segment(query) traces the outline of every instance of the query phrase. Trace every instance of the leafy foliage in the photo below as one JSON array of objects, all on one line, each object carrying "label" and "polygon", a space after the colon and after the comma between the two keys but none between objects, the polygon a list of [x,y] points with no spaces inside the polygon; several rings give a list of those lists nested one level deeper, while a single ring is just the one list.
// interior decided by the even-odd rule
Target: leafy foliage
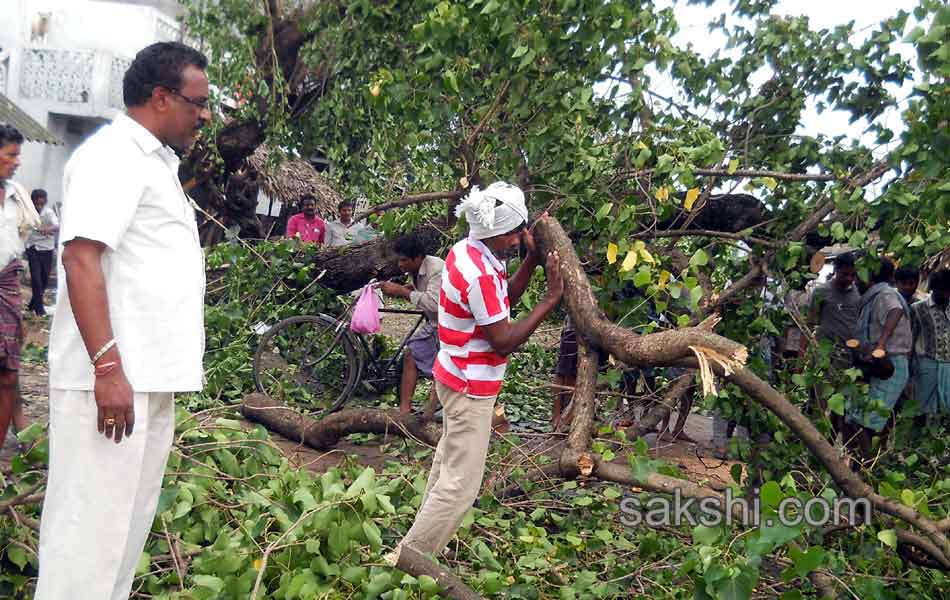
[{"label": "leafy foliage", "polygon": [[[212,79],[222,94],[262,100],[243,104],[236,116],[263,120],[274,145],[329,157],[342,187],[378,203],[406,192],[458,189],[504,177],[527,188],[533,209],[549,208],[566,225],[592,276],[596,295],[613,320],[648,331],[690,323],[758,262],[767,262],[769,276],[760,282],[776,297],[811,282],[812,241],[789,239],[802,222],[823,209],[828,216],[817,226],[818,245],[839,242],[912,265],[950,246],[949,8],[937,0],[922,0],[912,14],[900,10],[864,36],[850,24],[819,30],[806,18],[773,15],[774,0],[738,0],[708,30],[726,40],[722,51],[707,57],[672,42],[678,30],[674,11],[651,2],[558,0],[369,2],[359,0],[307,3],[292,18],[316,37],[303,51],[307,65],[331,73],[321,99],[304,115],[278,110],[294,88],[280,79],[270,88],[258,74],[273,21],[251,0],[193,4],[187,18],[190,31],[210,45]],[[530,505],[482,499],[454,550],[458,568],[483,593],[515,598],[588,597],[748,598],[766,582],[789,600],[813,594],[807,575],[817,569],[833,574],[852,596],[864,598],[940,598],[950,584],[941,572],[912,567],[895,554],[895,524],[884,516],[838,535],[811,527],[621,529],[615,505],[630,492],[569,482],[553,490],[533,489]],[[381,551],[405,530],[423,487],[421,468],[396,467],[376,475],[351,465],[319,477],[289,468],[260,430],[242,431],[231,422],[202,418],[200,427],[182,413],[178,448],[163,497],[161,531],[196,553],[185,582],[160,556],[169,552],[168,539],[152,538],[142,572],[145,589],[159,597],[247,597],[258,579],[274,597],[422,597],[433,592],[430,581],[413,581],[378,565]],[[249,390],[253,326],[296,312],[331,312],[335,301],[318,290],[298,249],[282,243],[256,246],[266,261],[233,246],[218,247],[207,261],[214,270],[230,264],[220,289],[208,286],[208,391],[187,401],[190,409],[213,408]],[[762,499],[769,509],[782,498],[832,497],[838,492],[804,447],[773,414],[751,406],[738,390],[728,385],[705,405],[747,427],[751,441],[733,440],[731,451],[747,465],[733,474],[735,491]],[[892,444],[864,474],[876,491],[937,518],[946,518],[950,476],[945,429],[917,430],[902,416]],[[853,372],[831,369],[830,348],[818,344],[804,359],[770,363],[754,357],[752,366],[832,436],[827,415],[866,393]],[[788,314],[754,286],[725,305],[719,331],[750,347],[785,330]],[[711,194],[733,192],[742,185],[765,215],[761,222],[705,215],[740,239],[663,234],[701,217]],[[868,132],[861,140],[801,128],[810,107],[844,113]],[[0,585],[22,588],[35,565],[20,544],[5,543]],[[408,229],[444,210],[430,205],[385,214],[384,230]],[[548,369],[549,358],[533,350],[511,368],[515,377]],[[3,539],[33,544],[32,532],[0,516]],[[30,465],[22,462],[0,501],[31,483]],[[631,465],[638,477],[663,468],[640,451]],[[884,182],[854,183],[880,160],[888,167]],[[540,404],[544,393],[505,388],[510,406],[532,396]],[[603,457],[625,448],[612,438],[594,449]],[[906,59],[897,46],[906,41],[917,50],[917,61]],[[898,134],[885,117],[899,112],[904,125]],[[916,85],[907,100],[896,92],[907,81]],[[657,91],[660,80],[672,82],[673,96]],[[505,459],[511,448],[495,448],[495,460]]]}]

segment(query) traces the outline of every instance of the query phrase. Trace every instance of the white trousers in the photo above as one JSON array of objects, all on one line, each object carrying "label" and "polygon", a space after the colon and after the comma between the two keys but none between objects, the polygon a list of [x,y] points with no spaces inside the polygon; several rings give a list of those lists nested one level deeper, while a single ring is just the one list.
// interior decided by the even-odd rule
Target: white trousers
[{"label": "white trousers", "polygon": [[127,600],[130,594],[135,567],[141,555],[156,512],[164,472],[174,435],[174,402],[172,393],[134,393],[135,426],[132,436],[117,444],[98,432],[96,403],[92,392],[50,389],[49,474],[41,520],[39,550],[39,579],[34,600]]}]

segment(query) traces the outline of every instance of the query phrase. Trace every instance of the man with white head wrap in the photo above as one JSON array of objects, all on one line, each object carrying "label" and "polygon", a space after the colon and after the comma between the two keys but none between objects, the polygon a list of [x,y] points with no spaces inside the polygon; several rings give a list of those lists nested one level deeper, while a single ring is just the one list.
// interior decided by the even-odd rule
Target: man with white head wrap
[{"label": "man with white head wrap", "polygon": [[[498,181],[482,191],[476,186],[457,208],[456,215],[465,217],[470,229],[469,237],[456,243],[448,254],[443,271],[438,320],[440,348],[433,370],[437,394],[443,409],[443,434],[437,448],[421,505],[413,525],[401,544],[423,553],[438,554],[452,538],[478,494],[484,472],[495,402],[503,381],[507,356],[523,343],[559,302],[564,290],[556,253],[548,254],[545,265],[548,289],[544,297],[526,317],[514,323],[509,320],[509,306],[518,302],[540,261],[531,232],[527,228],[528,215],[523,192],[513,185]],[[523,242],[528,253],[509,283],[503,261],[517,253]]]}]

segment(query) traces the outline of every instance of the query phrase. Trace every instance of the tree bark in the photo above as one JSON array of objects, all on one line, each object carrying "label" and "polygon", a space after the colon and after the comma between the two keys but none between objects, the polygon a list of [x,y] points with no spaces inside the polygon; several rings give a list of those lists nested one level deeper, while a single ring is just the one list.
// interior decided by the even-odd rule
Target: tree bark
[{"label": "tree bark", "polygon": [[[393,249],[393,241],[380,237],[369,242],[337,247],[328,247],[319,251],[312,261],[315,268],[314,273],[321,276],[320,283],[340,293],[346,293],[360,288],[372,279],[383,280],[404,275],[397,265],[397,257]],[[426,253],[431,254],[437,252],[442,239],[442,232],[434,225],[423,225],[411,233],[422,241]]]},{"label": "tree bark", "polygon": [[441,435],[440,428],[430,423],[426,423],[411,415],[399,415],[398,410],[360,409],[349,409],[340,411],[320,420],[314,419],[287,407],[263,394],[253,393],[245,397],[240,411],[249,420],[259,423],[293,441],[302,443],[316,450],[328,450],[335,446],[342,437],[355,433],[392,434],[419,440],[431,446],[436,446]]},{"label": "tree bark", "polygon": [[455,600],[481,600],[481,597],[464,584],[460,579],[448,570],[443,568],[422,554],[408,546],[398,546],[393,552],[385,557],[386,561],[396,568],[415,577],[426,575],[433,578],[446,596]]}]

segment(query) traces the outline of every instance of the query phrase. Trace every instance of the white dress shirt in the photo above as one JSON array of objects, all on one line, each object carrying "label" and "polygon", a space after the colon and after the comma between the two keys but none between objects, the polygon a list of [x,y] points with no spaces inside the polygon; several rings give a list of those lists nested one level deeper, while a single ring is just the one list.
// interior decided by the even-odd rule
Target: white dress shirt
[{"label": "white dress shirt", "polygon": [[13,194],[17,192],[11,181],[4,181],[4,199],[0,211],[0,269],[4,268],[12,260],[19,257],[24,251],[24,245],[19,230],[19,214]]},{"label": "white dress shirt", "polygon": [[[205,283],[203,258],[193,208],[178,180],[178,157],[147,130],[126,115],[119,115],[112,124],[105,126],[77,149],[65,167],[60,237],[61,247],[77,237],[99,241],[107,246],[102,258],[111,323],[126,374],[135,392],[179,392],[199,390],[202,386],[202,358],[204,350],[203,306]],[[57,310],[52,323],[49,355],[51,388],[67,390],[93,390],[94,382],[92,367],[70,305],[64,270],[59,262]]]},{"label": "white dress shirt", "polygon": [[[31,230],[26,242],[26,248],[34,247],[40,251],[52,251],[55,246],[55,233],[42,234],[37,227]],[[42,227],[50,228],[59,226],[59,221],[54,211],[48,203],[40,214],[40,223]]]}]

